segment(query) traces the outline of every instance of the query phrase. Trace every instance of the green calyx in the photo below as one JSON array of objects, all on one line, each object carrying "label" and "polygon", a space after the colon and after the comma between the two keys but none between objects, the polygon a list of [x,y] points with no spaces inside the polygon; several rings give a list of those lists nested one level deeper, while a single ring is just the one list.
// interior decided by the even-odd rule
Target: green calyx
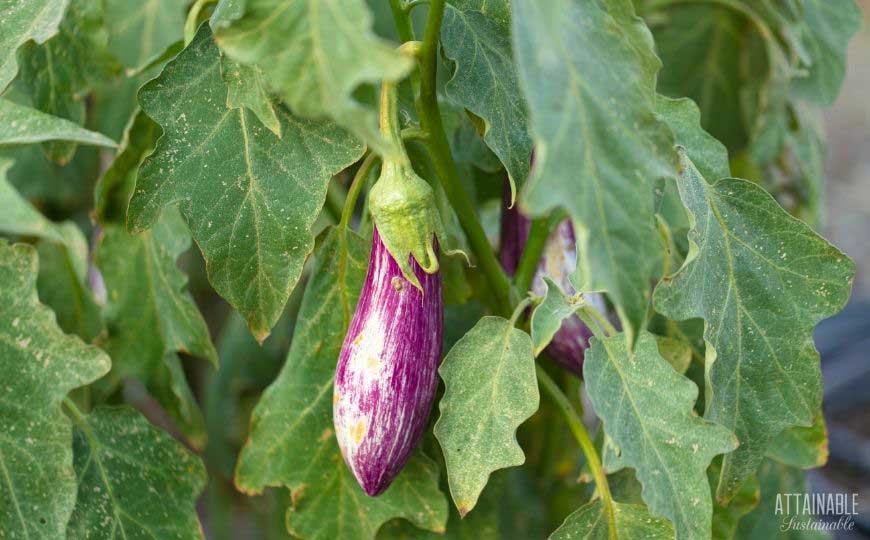
[{"label": "green calyx", "polygon": [[417,288],[423,290],[411,267],[409,257],[413,257],[424,271],[431,274],[439,270],[438,255],[434,243],[437,239],[443,247],[446,239],[442,222],[435,203],[435,195],[431,186],[416,174],[407,162],[386,161],[382,167],[381,175],[369,193],[369,207],[374,223],[387,250],[397,262],[405,278]]}]

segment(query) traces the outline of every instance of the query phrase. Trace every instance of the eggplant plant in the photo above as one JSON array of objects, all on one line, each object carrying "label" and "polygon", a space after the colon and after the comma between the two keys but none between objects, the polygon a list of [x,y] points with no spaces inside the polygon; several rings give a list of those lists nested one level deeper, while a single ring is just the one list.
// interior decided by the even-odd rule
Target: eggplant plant
[{"label": "eggplant plant", "polygon": [[105,538],[390,540],[403,538],[620,539],[792,538],[843,516],[776,510],[783,494],[809,493],[804,470],[824,466],[828,456],[819,357],[811,338],[817,323],[841,310],[850,296],[855,264],[822,236],[825,146],[818,113],[836,98],[845,75],[847,45],[861,24],[854,1],[480,0],[0,0],[0,494],[0,538],[80,540]]}]

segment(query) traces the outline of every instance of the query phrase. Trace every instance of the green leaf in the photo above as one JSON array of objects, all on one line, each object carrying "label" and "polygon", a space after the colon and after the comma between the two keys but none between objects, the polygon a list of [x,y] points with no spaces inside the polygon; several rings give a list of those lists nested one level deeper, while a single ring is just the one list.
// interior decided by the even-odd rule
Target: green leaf
[{"label": "green leaf", "polygon": [[115,147],[116,143],[102,134],[87,130],[69,121],[4,99],[0,99],[0,147],[36,143],[55,140],[70,141],[85,144],[107,147]]},{"label": "green leaf", "polygon": [[566,296],[552,279],[548,277],[543,277],[547,290],[543,302],[536,307],[531,316],[530,333],[534,349],[534,356],[538,355],[544,350],[561,327],[563,321],[572,315],[582,306],[583,301],[580,295],[570,297]]},{"label": "green leaf", "polygon": [[840,311],[848,298],[855,267],[851,260],[804,224],[787,214],[764,189],[746,180],[724,179],[709,185],[686,156],[681,153],[682,171],[677,186],[692,223],[689,255],[679,271],[656,287],[655,299],[656,310],[677,321],[701,316],[705,320],[706,366],[705,417],[734,431],[740,441],[739,449],[725,457],[718,492],[719,499],[726,503],[744,479],[754,473],[773,437],[789,426],[809,425],[820,407],[821,383],[817,353],[812,341],[812,330],[819,321]]},{"label": "green leaf", "polygon": [[83,235],[76,225],[70,222],[66,222],[58,226],[69,239],[62,244],[47,241],[39,242],[37,246],[40,264],[37,286],[40,300],[55,312],[58,325],[65,332],[77,335],[87,342],[92,342],[103,330],[101,310],[91,290],[86,284],[86,277],[81,271],[78,263],[86,264],[87,245]]},{"label": "green leaf", "polygon": [[183,353],[204,359],[217,366],[218,358],[204,320],[186,287],[187,278],[176,265],[176,259],[190,247],[190,239],[184,223],[175,211],[165,213],[152,229],[135,236],[128,234],[122,225],[107,225],[103,230],[95,255],[96,263],[104,279],[107,292],[106,316],[108,335],[103,345],[114,361],[112,378],[135,377],[143,381],[150,392],[170,414],[181,431],[185,433],[193,447],[200,448],[205,444],[204,420],[185,378],[178,354]]},{"label": "green leaf", "polygon": [[658,94],[656,112],[659,117],[673,132],[675,143],[683,147],[690,158],[705,178],[718,179],[731,176],[728,152],[725,146],[718,140],[704,130],[701,124],[702,118],[697,105],[691,99],[671,99]]},{"label": "green leaf", "polygon": [[717,139],[725,144],[732,153],[746,147],[749,129],[745,119],[741,102],[741,86],[746,81],[740,69],[744,30],[748,21],[733,9],[710,3],[706,4],[672,4],[650,15],[648,19],[663,66],[658,79],[658,91],[673,98],[690,97],[700,108],[702,125]]},{"label": "green leaf", "polygon": [[[21,50],[21,79],[30,92],[33,106],[40,111],[69,120],[78,125],[85,124],[85,95],[92,86],[113,74],[117,69],[117,64],[107,51],[108,37],[104,22],[102,1],[97,0],[71,0],[57,34],[42,45],[28,44]],[[44,148],[49,159],[61,164],[67,163],[72,157],[76,146],[72,141],[49,142]]]},{"label": "green leaf", "polygon": [[125,67],[139,70],[147,64],[152,58],[183,37],[186,7],[190,3],[186,0],[105,0],[105,17],[109,34],[109,48]]},{"label": "green leaf", "polygon": [[164,132],[155,150],[142,164],[128,214],[128,228],[135,233],[153,225],[163,207],[178,204],[206,261],[210,281],[215,290],[243,314],[256,338],[261,341],[269,334],[300,275],[305,258],[313,247],[311,228],[323,204],[330,177],[360,158],[364,148],[332,122],[297,119],[284,108],[276,108],[284,137],[278,138],[245,108],[227,109],[227,88],[220,75],[220,57],[207,25],[203,25],[190,45],[165,67],[161,76],[145,85],[138,94],[143,110],[161,126]]},{"label": "green leaf", "polygon": [[507,320],[500,317],[487,316],[482,318],[448,353],[438,371],[445,384],[445,392],[439,403],[440,415],[433,431],[441,446],[446,464],[451,495],[462,517],[473,509],[492,472],[525,463],[525,456],[516,439],[516,429],[538,410],[539,398],[531,340],[528,334],[517,329]]},{"label": "green leaf", "polygon": [[[758,469],[758,479],[761,495],[758,507],[739,522],[736,537],[741,540],[768,540],[772,538],[784,540],[818,540],[830,538],[829,534],[822,531],[802,530],[817,520],[814,515],[801,513],[792,499],[790,512],[786,513],[786,494],[803,494],[808,493],[803,471],[785,466],[765,459]],[[791,527],[786,530],[781,529],[784,523],[792,523]],[[781,512],[777,513],[777,499],[782,503]]]},{"label": "green leaf", "polygon": [[[760,489],[756,477],[751,477],[743,484],[726,507],[713,500],[712,540],[732,540],[736,538],[737,529],[740,521],[743,517],[754,510],[760,501]],[[721,470],[721,458],[715,458],[708,470],[707,474],[710,485],[711,496],[715,498],[716,487]]]},{"label": "green leaf", "polygon": [[655,339],[660,356],[665,359],[677,373],[684,374],[688,368],[692,358],[692,350],[689,344],[680,340],[668,337],[656,335]]},{"label": "green leaf", "polygon": [[135,188],[138,168],[145,156],[151,152],[157,139],[161,133],[160,127],[138,108],[127,124],[117,153],[109,166],[99,178],[95,187],[94,215],[101,224],[113,223],[118,224],[125,224],[130,199]]},{"label": "green leaf", "polygon": [[18,48],[27,41],[33,40],[37,43],[43,43],[56,34],[69,0],[0,0],[0,94],[2,94],[15,77],[18,71],[16,57]]},{"label": "green leaf", "polygon": [[699,391],[694,383],[677,373],[660,355],[653,335],[644,331],[639,337],[635,353],[628,352],[625,337],[618,335],[602,340],[594,339],[583,366],[584,379],[595,411],[604,424],[605,432],[620,449],[622,462],[636,470],[637,477],[643,486],[643,497],[653,514],[665,516],[674,523],[677,538],[709,538],[712,508],[706,470],[715,455],[733,450],[737,444],[734,436],[721,426],[697,417],[692,410]]},{"label": "green leaf", "polygon": [[11,161],[7,159],[0,159],[0,201],[4,211],[0,213],[0,230],[3,234],[21,236],[31,236],[49,240],[62,244],[66,242],[67,238],[56,224],[47,219],[27,201],[19,195],[6,178],[8,172],[12,165]]},{"label": "green leaf", "polygon": [[0,481],[0,529],[8,538],[62,538],[76,499],[76,487],[71,444],[71,425],[59,406],[70,390],[89,384],[107,372],[110,365],[109,357],[97,348],[85,345],[79,338],[64,334],[56,324],[53,313],[38,301],[36,288],[37,268],[37,252],[33,247],[22,244],[10,245],[0,239],[0,372],[3,382],[0,392],[0,431],[4,436],[0,441],[0,468],[4,472]]},{"label": "green leaf", "polygon": [[67,538],[111,539],[118,538],[171,538],[181,540],[195,540],[204,537],[196,513],[195,504],[206,483],[206,472],[201,460],[166,433],[155,428],[135,408],[125,407],[99,407],[87,415],[73,414],[76,427],[73,440],[74,462],[78,486],[76,505],[67,529]]},{"label": "green leaf", "polygon": [[[670,540],[674,538],[674,528],[668,520],[652,517],[645,505],[614,503],[614,509],[618,539],[631,540],[641,538],[649,540]],[[565,521],[548,539],[552,540],[606,540],[610,539],[608,525],[601,499],[596,499],[586,504],[567,517]]]},{"label": "green leaf", "polygon": [[27,201],[19,195],[5,177],[12,163],[0,157],[0,205],[5,210],[0,216],[0,234],[37,237],[44,240],[38,244],[40,267],[38,278],[39,299],[55,311],[58,324],[63,331],[75,334],[87,341],[91,341],[102,329],[101,313],[92,293],[85,285],[87,269],[88,246],[83,234],[72,221],[56,224],[47,219]]},{"label": "green leaf", "polygon": [[276,135],[281,138],[281,126],[275,110],[275,106],[267,92],[262,72],[258,67],[246,65],[232,60],[223,54],[221,58],[221,72],[228,91],[227,100],[227,107],[232,108],[246,107],[257,116],[261,123]]},{"label": "green leaf", "polygon": [[508,171],[513,186],[522,185],[528,173],[532,142],[528,133],[526,107],[519,86],[511,48],[510,1],[506,0],[487,1],[479,0],[450,0],[446,6],[441,31],[441,40],[445,55],[456,65],[450,79],[446,84],[445,91],[449,99],[474,113],[485,121],[484,139]]},{"label": "green leaf", "polygon": [[375,111],[356,100],[352,94],[359,86],[383,80],[401,80],[410,70],[413,63],[371,32],[371,13],[363,0],[321,0],[317,2],[300,2],[296,0],[246,0],[244,8],[244,15],[226,24],[216,26],[216,38],[221,48],[234,60],[258,66],[269,82],[272,89],[280,95],[297,115],[310,118],[330,117],[353,132],[378,151],[394,152],[378,133]]},{"label": "green leaf", "polygon": [[557,206],[565,207],[574,219],[581,259],[578,264],[580,290],[609,291],[626,330],[626,336],[632,344],[646,316],[650,293],[648,285],[660,257],[653,217],[652,180],[671,176],[676,167],[671,131],[656,116],[655,72],[659,65],[635,18],[630,16],[630,7],[612,1],[610,14],[598,2],[578,0],[555,0],[551,1],[515,0],[513,21],[514,41],[522,86],[529,106],[536,149],[536,163],[521,196],[521,206],[537,216]]},{"label": "green leaf", "polygon": [[802,24],[800,30],[801,40],[810,58],[807,76],[795,78],[790,87],[798,97],[819,105],[830,105],[836,98],[845,77],[846,69],[846,53],[848,42],[860,30],[862,23],[861,12],[853,0],[805,0],[802,4]]},{"label": "green leaf", "polygon": [[437,466],[420,453],[414,457],[385,493],[376,498],[366,496],[344,463],[333,431],[331,398],[335,368],[342,342],[364,280],[368,253],[366,242],[353,232],[332,228],[324,237],[315,256],[315,264],[302,303],[289,355],[277,380],[265,391],[252,416],[250,436],[237,462],[235,485],[248,494],[261,493],[267,486],[285,486],[293,493],[294,505],[287,514],[287,530],[305,538],[337,540],[368,540],[373,538],[381,524],[395,517],[407,519],[419,527],[436,531],[442,530],[447,517],[447,504],[438,488]]},{"label": "green leaf", "polygon": [[811,426],[807,427],[800,426],[788,428],[774,438],[768,451],[767,456],[779,462],[789,466],[804,469],[810,469],[824,466],[827,462],[829,457],[828,436],[825,420],[821,411],[817,411]]}]

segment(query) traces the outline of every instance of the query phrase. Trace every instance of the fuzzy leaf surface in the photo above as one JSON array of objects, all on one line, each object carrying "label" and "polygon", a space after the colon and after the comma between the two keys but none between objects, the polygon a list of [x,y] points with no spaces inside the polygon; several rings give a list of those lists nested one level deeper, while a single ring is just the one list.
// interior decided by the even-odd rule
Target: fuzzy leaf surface
[{"label": "fuzzy leaf surface", "polygon": [[510,1],[506,0],[487,1],[481,0],[450,0],[446,6],[441,31],[441,41],[445,56],[456,64],[452,76],[445,86],[445,91],[449,99],[474,113],[485,121],[484,139],[506,168],[514,186],[522,185],[528,173],[533,140],[528,133],[526,108],[517,77],[511,45]]},{"label": "fuzzy leaf surface", "polygon": [[[57,34],[45,43],[40,45],[29,43],[22,47],[19,57],[21,61],[20,79],[29,90],[34,108],[57,117],[65,118],[78,125],[85,125],[85,97],[91,87],[107,78],[117,71],[117,62],[107,51],[108,36],[103,15],[103,3],[99,0],[70,0]],[[70,141],[53,141],[42,146],[50,160],[63,164],[71,160],[76,149],[75,143]]]},{"label": "fuzzy leaf surface", "polygon": [[[616,523],[616,537],[620,540],[631,540],[639,538],[650,540],[672,540],[674,536],[674,529],[672,524],[664,519],[652,517],[645,506],[637,504],[614,503],[614,511]],[[606,540],[610,539],[608,524],[601,499],[596,499],[586,504],[568,516],[559,528],[550,536],[548,540]]]},{"label": "fuzzy leaf surface", "polygon": [[56,34],[69,0],[1,0],[0,5],[0,95],[15,77],[18,71],[17,56],[17,51],[20,46],[29,40],[33,40],[37,43],[43,43]]},{"label": "fuzzy leaf surface", "polygon": [[206,472],[201,460],[166,433],[151,425],[141,413],[128,406],[118,407],[99,407],[88,414],[76,417],[73,441],[74,463],[78,487],[76,505],[68,526],[66,537],[70,539],[87,538],[96,540],[129,539],[156,539],[197,540],[203,538],[195,507],[196,499],[206,485]]},{"label": "fuzzy leaf surface", "polygon": [[115,147],[116,143],[102,134],[85,129],[72,122],[5,99],[0,99],[0,147],[36,143],[55,140],[70,141],[85,144],[106,147]]},{"label": "fuzzy leaf surface", "polygon": [[107,225],[103,230],[95,255],[96,263],[104,278],[107,294],[105,315],[109,332],[103,345],[114,361],[112,378],[135,377],[141,380],[169,414],[194,448],[203,448],[205,441],[205,427],[201,413],[182,369],[179,352],[205,359],[216,367],[219,361],[204,319],[186,288],[187,277],[177,266],[176,259],[190,247],[190,237],[185,225],[174,209],[165,213],[154,227],[137,235],[130,235],[121,225]]},{"label": "fuzzy leaf surface", "polygon": [[[359,102],[353,95],[354,90],[366,83],[400,79],[413,67],[410,59],[400,54],[390,44],[375,36],[371,30],[372,16],[364,0],[246,0],[242,16],[230,21],[223,18],[216,28],[216,38],[221,48],[234,60],[257,66],[262,70],[271,88],[285,100],[294,113],[309,118],[330,117],[356,134],[368,144],[381,151],[390,149],[377,131],[375,110]],[[242,6],[233,6],[234,18]]]},{"label": "fuzzy leaf surface", "polygon": [[541,353],[547,346],[560,328],[564,320],[574,314],[576,310],[582,306],[582,299],[575,297],[567,297],[553,280],[545,276],[543,279],[547,286],[547,291],[543,301],[533,311],[530,324],[530,333],[534,348],[535,357]]},{"label": "fuzzy leaf surface", "polygon": [[440,415],[433,431],[444,453],[451,495],[461,516],[473,509],[492,472],[525,463],[525,456],[516,439],[516,429],[538,410],[539,398],[531,337],[500,317],[488,316],[483,318],[450,349],[438,371],[445,384],[445,392],[439,404]]},{"label": "fuzzy leaf surface", "polygon": [[819,105],[831,105],[838,95],[846,74],[846,53],[849,40],[860,30],[862,23],[861,11],[853,0],[805,0],[802,4],[802,26],[800,30],[802,41],[811,59],[806,76],[797,78],[792,82],[792,89],[801,98]]},{"label": "fuzzy leaf surface", "polygon": [[851,260],[804,224],[786,213],[769,194],[752,182],[729,178],[708,184],[685,154],[681,154],[682,173],[678,181],[679,194],[690,216],[690,252],[683,266],[655,289],[655,309],[675,320],[703,317],[705,324],[704,337],[707,345],[705,417],[732,430],[741,442],[738,450],[725,456],[717,496],[726,502],[759,464],[774,437],[790,426],[810,425],[821,403],[821,378],[818,355],[812,340],[812,330],[819,321],[840,311],[848,298],[855,267]]},{"label": "fuzzy leaf surface", "polygon": [[3,382],[0,394],[0,467],[3,473],[0,482],[0,529],[8,538],[62,538],[76,499],[76,485],[71,444],[72,430],[69,420],[61,410],[61,402],[71,390],[91,383],[109,370],[110,358],[99,349],[84,344],[79,338],[64,334],[56,324],[54,314],[38,301],[36,286],[38,267],[36,250],[31,246],[21,244],[11,245],[0,239],[0,372]]},{"label": "fuzzy leaf surface", "polygon": [[442,531],[447,518],[447,503],[438,488],[438,467],[421,453],[413,457],[388,490],[376,498],[366,496],[343,461],[334,433],[332,418],[333,379],[341,345],[365,277],[368,255],[368,244],[353,232],[333,228],[323,239],[315,256],[315,264],[303,298],[289,355],[280,375],[266,390],[253,412],[250,435],[237,463],[235,481],[237,487],[247,493],[260,493],[268,486],[284,486],[293,492],[294,504],[287,512],[287,529],[297,535],[316,540],[371,540],[384,522],[399,517],[409,520],[417,527],[435,531]]},{"label": "fuzzy leaf surface", "polygon": [[126,68],[139,69],[146,65],[150,60],[176,41],[182,38],[186,8],[189,3],[185,0],[105,0],[105,17],[109,34],[109,48]]},{"label": "fuzzy leaf surface", "polygon": [[227,87],[220,74],[220,54],[205,23],[189,46],[167,65],[160,77],[143,86],[138,97],[143,110],[164,129],[155,150],[142,164],[128,214],[128,228],[135,233],[153,226],[164,206],[178,205],[206,261],[209,279],[215,290],[241,312],[256,338],[265,339],[281,312],[300,275],[305,258],[313,247],[311,228],[323,204],[329,178],[361,157],[363,147],[331,121],[297,119],[282,107],[278,111],[283,133],[281,139],[264,127],[247,108],[227,108]]},{"label": "fuzzy leaf surface", "polygon": [[706,471],[714,456],[733,450],[737,444],[735,437],[723,427],[697,417],[692,410],[698,395],[698,389],[693,382],[677,373],[660,355],[653,335],[645,332],[640,335],[635,352],[627,351],[625,338],[619,335],[593,341],[583,366],[584,378],[593,407],[604,424],[605,432],[621,451],[620,462],[636,470],[637,477],[643,486],[643,498],[654,515],[664,516],[673,522],[677,539],[709,538],[712,506]]},{"label": "fuzzy leaf surface", "polygon": [[619,2],[602,3],[585,0],[513,1],[513,36],[521,83],[528,103],[537,161],[521,195],[520,205],[536,216],[556,207],[564,207],[574,220],[580,254],[578,290],[607,291],[615,303],[629,341],[633,343],[645,317],[650,297],[649,281],[659,260],[653,217],[652,181],[671,176],[676,167],[671,131],[656,116],[655,72],[659,66],[645,28],[630,13],[631,8]]}]

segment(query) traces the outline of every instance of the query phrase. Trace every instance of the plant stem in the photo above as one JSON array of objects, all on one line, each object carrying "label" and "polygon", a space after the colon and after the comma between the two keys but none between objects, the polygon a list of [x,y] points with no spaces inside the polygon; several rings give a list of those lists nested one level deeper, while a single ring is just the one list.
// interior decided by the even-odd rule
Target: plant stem
[{"label": "plant stem", "polygon": [[618,333],[611,323],[596,309],[588,304],[585,304],[577,309],[576,313],[583,323],[592,331],[594,336],[599,340],[603,340],[610,336],[614,335]]},{"label": "plant stem", "polygon": [[526,296],[526,297],[519,301],[512,314],[509,322],[511,326],[515,326],[517,321],[521,315],[528,305],[532,302],[532,298],[530,296]]},{"label": "plant stem", "polygon": [[334,180],[329,183],[324,208],[335,223],[339,222],[342,214],[342,210],[344,206],[344,200],[346,196],[343,192],[342,187]]},{"label": "plant stem", "polygon": [[[411,20],[409,16],[409,12],[405,10],[401,0],[390,0],[390,6],[393,16],[395,24],[400,40],[407,43],[415,41],[414,31]],[[419,75],[415,66],[410,75],[412,85],[415,90],[419,87]]]},{"label": "plant stem", "polygon": [[610,540],[616,540],[616,523],[612,497],[606,477],[596,450],[583,423],[565,395],[554,381],[539,364],[536,364],[536,371],[539,383],[560,410],[585,456],[603,504],[608,524]]},{"label": "plant stem", "polygon": [[209,4],[217,0],[197,0],[190,9],[187,16],[184,27],[184,42],[185,46],[191,42],[196,33],[199,16],[204,7]]},{"label": "plant stem", "polygon": [[356,202],[364,184],[366,179],[379,158],[375,153],[368,153],[356,173],[348,190],[341,216],[339,227],[346,230],[349,226],[352,215],[356,205]]},{"label": "plant stem", "polygon": [[550,231],[549,220],[546,216],[532,220],[527,241],[523,250],[514,278],[514,282],[520,292],[525,292],[529,290],[547,241]]},{"label": "plant stem", "polygon": [[463,187],[453,160],[442,122],[437,98],[436,81],[438,43],[445,5],[444,0],[431,0],[430,7],[420,54],[420,68],[421,72],[420,95],[417,104],[422,126],[429,134],[426,144],[432,157],[436,172],[448,198],[456,213],[479,265],[492,291],[499,312],[505,315],[511,313],[510,284],[507,277],[496,258],[478,218],[473,204]]}]

